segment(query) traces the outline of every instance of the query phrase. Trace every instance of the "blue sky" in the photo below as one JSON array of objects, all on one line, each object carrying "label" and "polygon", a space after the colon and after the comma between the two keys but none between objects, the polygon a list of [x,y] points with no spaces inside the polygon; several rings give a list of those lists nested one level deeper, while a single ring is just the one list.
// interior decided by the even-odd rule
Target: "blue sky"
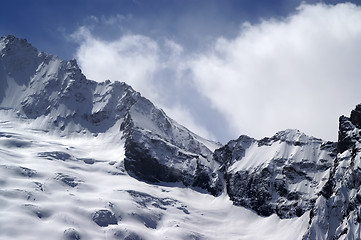
[{"label": "blue sky", "polygon": [[13,0],[3,2],[0,18],[0,35],[12,34],[26,39],[40,50],[56,55],[63,59],[76,58],[84,73],[88,78],[100,81],[107,79],[125,81],[166,111],[172,117],[192,130],[204,136],[223,142],[244,134],[259,138],[272,135],[276,132],[288,128],[296,128],[309,134],[329,140],[337,140],[338,115],[348,115],[350,110],[361,101],[357,89],[361,89],[358,78],[361,74],[358,69],[361,34],[361,9],[357,5],[360,1],[325,1],[267,0],[258,1],[246,0],[121,0],[77,0],[73,1]]},{"label": "blue sky", "polygon": [[65,38],[81,26],[91,23],[91,16],[108,18],[120,14],[131,19],[122,23],[122,30],[97,27],[96,32],[106,39],[112,39],[128,31],[153,37],[162,36],[168,36],[191,46],[199,46],[204,39],[217,37],[221,35],[228,36],[233,36],[237,34],[239,25],[245,21],[256,22],[263,18],[287,16],[291,12],[299,5],[301,1],[291,0],[258,1],[248,0],[228,0],[224,1],[216,0],[115,0],[79,0],[73,1],[67,0],[63,1],[57,0],[48,1],[44,0],[15,0],[2,2],[2,13],[0,17],[0,35],[12,34],[26,38],[32,43],[45,51],[51,52],[63,58],[72,58],[77,45]]}]

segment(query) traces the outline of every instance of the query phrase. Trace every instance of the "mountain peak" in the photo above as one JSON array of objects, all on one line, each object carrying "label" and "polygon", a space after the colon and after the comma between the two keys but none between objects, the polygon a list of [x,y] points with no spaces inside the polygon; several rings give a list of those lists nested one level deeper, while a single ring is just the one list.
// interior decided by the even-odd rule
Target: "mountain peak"
[{"label": "mountain peak", "polygon": [[350,118],[351,121],[356,127],[361,128],[361,104],[358,104],[355,109],[351,111]]},{"label": "mountain peak", "polygon": [[287,130],[277,132],[274,136],[270,137],[267,137],[262,139],[258,141],[259,146],[264,145],[271,145],[275,142],[279,141],[280,142],[285,142],[292,145],[305,145],[311,142],[320,142],[323,140],[310,136],[309,136],[302,132],[296,129],[285,129]]},{"label": "mountain peak", "polygon": [[338,152],[341,153],[353,147],[358,140],[359,142],[360,138],[359,130],[361,127],[361,104],[358,104],[355,108],[355,109],[351,111],[350,117],[342,116],[339,119],[338,145]]},{"label": "mountain peak", "polygon": [[327,170],[331,167],[335,150],[334,143],[327,143],[319,139],[308,136],[298,130],[292,129],[288,129],[280,132],[269,138],[264,138],[258,141],[248,137],[242,136],[235,141],[231,141],[221,148],[215,151],[214,158],[222,165],[221,170],[225,177],[228,194],[235,205],[243,206],[252,209],[261,215],[268,216],[275,213],[282,218],[286,218],[299,217],[312,208],[315,200],[326,181],[322,180],[322,176],[327,174]]},{"label": "mountain peak", "polygon": [[11,51],[11,50],[28,49],[37,50],[29,43],[28,43],[27,39],[21,39],[16,37],[12,35],[10,35],[6,36],[0,37],[0,50],[4,55],[6,51],[7,52]]},{"label": "mountain peak", "polygon": [[0,59],[0,108],[9,112],[15,112],[25,119],[31,120],[33,125],[47,131],[56,132],[62,136],[82,134],[110,136],[118,144],[124,145],[125,151],[124,167],[131,175],[141,180],[153,182],[181,182],[188,186],[199,187],[207,190],[215,195],[220,193],[223,189],[222,183],[212,160],[212,152],[208,146],[218,145],[196,135],[167,116],[164,112],[125,83],[107,81],[103,82],[97,82],[89,80],[83,75],[75,60],[65,61],[59,59],[55,56],[39,52],[24,40],[18,39],[12,36],[8,36],[1,39],[3,47]]},{"label": "mountain peak", "polygon": [[7,89],[12,85],[11,82],[15,83],[21,86],[28,86],[32,76],[36,73],[36,71],[39,66],[49,55],[43,53],[39,53],[37,49],[28,43],[26,39],[20,39],[10,35],[0,39],[0,62],[1,66],[0,73],[0,103],[1,101],[2,95],[1,93]]},{"label": "mountain peak", "polygon": [[322,193],[317,200],[315,205],[311,212],[310,219],[310,227],[305,235],[304,239],[316,239],[323,234],[328,239],[360,239],[359,233],[361,218],[360,219],[361,199],[360,191],[361,187],[361,156],[360,152],[361,146],[361,138],[360,133],[361,121],[361,103],[351,112],[350,117],[342,116],[339,119],[339,137],[337,147],[337,155],[330,170],[328,179],[321,192]]}]

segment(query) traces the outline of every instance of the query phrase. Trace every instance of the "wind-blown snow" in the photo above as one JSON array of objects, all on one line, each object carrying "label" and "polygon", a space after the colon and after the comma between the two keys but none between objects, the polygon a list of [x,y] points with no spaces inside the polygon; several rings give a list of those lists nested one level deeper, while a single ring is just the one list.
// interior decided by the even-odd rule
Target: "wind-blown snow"
[{"label": "wind-blown snow", "polygon": [[[121,143],[112,142],[112,137],[102,133],[96,137],[88,135],[81,135],[70,137],[61,137],[34,129],[30,122],[19,122],[2,111],[1,113],[0,134],[0,239],[42,239],[45,235],[47,239],[128,239],[175,239],[300,239],[308,225],[308,213],[299,218],[281,220],[275,215],[265,218],[241,207],[233,206],[226,194],[216,197],[187,188],[180,184],[171,184],[153,185],[141,182],[131,177],[125,172],[122,164],[124,157],[124,149]],[[106,210],[113,214],[116,220],[104,217],[105,226],[98,226],[100,210]]]}]

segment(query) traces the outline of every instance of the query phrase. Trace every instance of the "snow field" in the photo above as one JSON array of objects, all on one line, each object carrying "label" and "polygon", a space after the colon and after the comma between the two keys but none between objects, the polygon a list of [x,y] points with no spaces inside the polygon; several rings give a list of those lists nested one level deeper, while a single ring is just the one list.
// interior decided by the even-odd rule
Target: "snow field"
[{"label": "snow field", "polygon": [[[181,184],[165,184],[153,185],[141,182],[127,175],[123,168],[124,150],[122,143],[114,141],[115,136],[104,134],[94,137],[85,134],[68,138],[35,131],[30,125],[17,122],[14,118],[0,122],[0,239],[38,239],[45,236],[49,239],[101,239],[151,239],[300,239],[307,227],[309,216],[305,213],[301,218],[281,220],[275,215],[265,218],[243,208],[234,206],[225,193],[218,197],[186,188]],[[107,210],[114,214],[117,223],[106,226],[99,226],[93,216],[100,210]]]}]

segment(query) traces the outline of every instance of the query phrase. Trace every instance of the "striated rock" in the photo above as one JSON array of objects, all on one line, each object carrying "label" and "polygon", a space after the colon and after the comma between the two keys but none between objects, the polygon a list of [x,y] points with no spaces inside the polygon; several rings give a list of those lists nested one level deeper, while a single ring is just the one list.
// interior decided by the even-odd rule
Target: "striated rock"
[{"label": "striated rock", "polygon": [[349,134],[356,128],[355,126],[350,119],[350,118],[343,116],[342,115],[339,119],[339,123],[338,140],[338,145],[337,150],[338,148],[338,153],[341,153],[353,147],[358,138],[358,136],[353,136],[355,135]]},{"label": "striated rock", "polygon": [[109,225],[116,225],[118,222],[116,217],[114,213],[106,209],[101,209],[103,210],[98,210],[92,214],[92,219],[95,223],[101,227],[106,227]]},{"label": "striated rock", "polygon": [[139,97],[126,114],[121,126],[124,135],[125,143],[125,155],[124,166],[127,171],[140,180],[156,183],[163,182],[181,182],[187,186],[199,187],[208,191],[214,195],[219,194],[223,189],[222,182],[217,170],[217,163],[212,160],[212,151],[205,144],[219,146],[218,144],[211,142],[200,137],[191,132],[168,117],[162,110],[158,109],[145,98]]},{"label": "striated rock", "polygon": [[221,169],[224,175],[226,181],[228,194],[235,205],[246,207],[251,209],[263,216],[268,216],[274,213],[283,218],[299,217],[312,208],[322,188],[327,182],[329,170],[332,166],[333,158],[336,153],[336,144],[329,142],[325,142],[319,139],[308,136],[296,130],[287,130],[278,133],[270,138],[265,138],[258,141],[243,135],[238,139],[230,142],[223,147],[215,151],[214,157],[216,161],[221,162]]},{"label": "striated rock", "polygon": [[357,105],[355,109],[351,111],[350,117],[350,121],[358,128],[361,128],[361,104],[360,104],[358,105]]},{"label": "striated rock", "polygon": [[80,240],[81,238],[81,237],[78,231],[73,228],[69,228],[65,230],[64,231],[64,240]]},{"label": "striated rock", "polygon": [[318,236],[325,236],[325,239],[357,239],[361,238],[360,232],[361,230],[361,219],[360,215],[361,211],[361,162],[360,121],[360,109],[361,105],[357,105],[355,110],[352,111],[350,118],[344,116],[340,117],[339,132],[338,153],[334,160],[327,183],[323,188],[322,193],[318,198],[311,212],[310,219],[310,224],[308,230],[303,237],[303,239],[318,239]]},{"label": "striated rock", "polygon": [[57,173],[56,177],[55,179],[60,181],[65,184],[73,188],[79,185],[82,181],[73,176],[71,176],[67,174],[61,173]]}]

